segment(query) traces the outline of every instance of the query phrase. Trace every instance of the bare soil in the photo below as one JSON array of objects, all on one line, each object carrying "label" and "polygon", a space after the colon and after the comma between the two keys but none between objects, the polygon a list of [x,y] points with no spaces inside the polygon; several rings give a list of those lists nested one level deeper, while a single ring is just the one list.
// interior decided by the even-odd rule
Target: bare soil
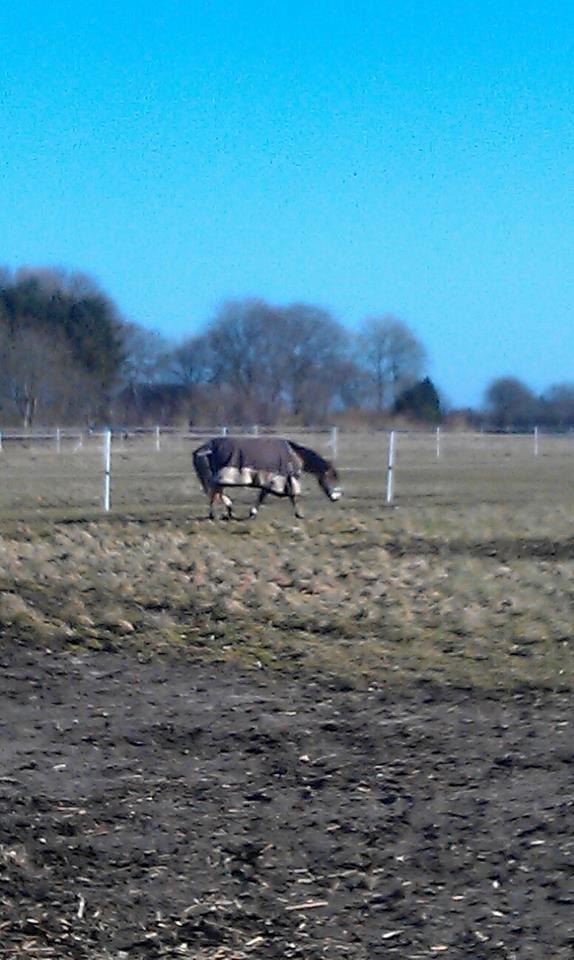
[{"label": "bare soil", "polygon": [[203,664],[167,656],[145,661],[134,652],[47,650],[0,639],[1,722],[0,726],[0,957],[111,958],[319,958],[521,958],[570,960],[574,954],[573,824],[574,776],[570,694],[524,688],[497,692],[420,683],[356,690],[343,682],[283,676],[225,663]]}]

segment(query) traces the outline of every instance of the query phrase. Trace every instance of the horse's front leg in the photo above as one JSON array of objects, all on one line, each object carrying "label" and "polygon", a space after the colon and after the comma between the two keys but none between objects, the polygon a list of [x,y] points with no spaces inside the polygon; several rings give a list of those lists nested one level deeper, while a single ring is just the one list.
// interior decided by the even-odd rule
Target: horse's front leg
[{"label": "horse's front leg", "polygon": [[210,503],[209,520],[215,520],[215,506],[218,501],[226,507],[228,519],[234,519],[232,500],[225,494],[221,488],[216,488],[212,493],[210,499]]},{"label": "horse's front leg", "polygon": [[227,519],[229,520],[234,519],[233,507],[233,503],[230,497],[226,495],[226,494],[222,492],[221,499],[226,508],[227,512]]},{"label": "horse's front leg", "polygon": [[220,492],[217,490],[212,490],[209,501],[209,520],[215,520],[215,505],[220,496]]},{"label": "horse's front leg", "polygon": [[296,518],[300,519],[304,519],[304,514],[302,510],[298,505],[298,500],[296,494],[290,494],[289,497],[294,510],[294,514]]},{"label": "horse's front leg", "polygon": [[269,491],[265,489],[261,489],[257,500],[255,505],[252,506],[250,512],[250,518],[254,518],[257,516],[259,507],[262,505],[267,496]]}]

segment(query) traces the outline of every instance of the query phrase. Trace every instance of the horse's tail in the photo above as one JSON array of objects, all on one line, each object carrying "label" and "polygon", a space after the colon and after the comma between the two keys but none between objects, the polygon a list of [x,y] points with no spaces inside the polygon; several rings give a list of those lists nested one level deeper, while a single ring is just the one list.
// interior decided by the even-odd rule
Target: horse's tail
[{"label": "horse's tail", "polygon": [[211,462],[211,454],[212,452],[211,441],[194,450],[193,455],[193,461],[195,472],[205,493],[210,494],[213,488],[213,474]]}]

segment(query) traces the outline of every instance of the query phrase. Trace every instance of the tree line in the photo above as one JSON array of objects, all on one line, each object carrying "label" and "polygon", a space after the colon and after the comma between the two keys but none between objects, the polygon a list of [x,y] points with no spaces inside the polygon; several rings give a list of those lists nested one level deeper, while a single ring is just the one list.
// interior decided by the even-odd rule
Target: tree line
[{"label": "tree line", "polygon": [[540,395],[519,379],[510,376],[495,379],[487,388],[485,394],[485,405],[489,424],[492,428],[504,431],[513,429],[524,430],[537,426],[555,429],[569,429],[574,427],[574,383],[565,382],[552,385]]},{"label": "tree line", "polygon": [[[445,416],[445,405],[426,371],[428,359],[424,346],[406,323],[388,314],[365,319],[357,331],[348,330],[324,308],[303,302],[280,306],[255,298],[228,301],[222,305],[202,331],[174,343],[136,323],[125,320],[109,296],[87,276],[55,269],[0,270],[0,425],[99,424],[145,425],[150,423],[207,425],[216,423],[272,425],[278,423],[320,424],[336,417],[382,424],[390,416],[436,424]],[[468,419],[480,416],[497,429],[536,423],[574,423],[574,385],[559,385],[538,399],[521,382],[508,378],[493,382],[485,393],[485,411],[466,411]]]},{"label": "tree line", "polygon": [[111,300],[86,276],[49,270],[20,270],[13,276],[5,269],[0,272],[0,417],[3,423],[19,422],[29,428],[37,421],[86,422],[104,415],[125,360],[123,326],[118,313]]}]

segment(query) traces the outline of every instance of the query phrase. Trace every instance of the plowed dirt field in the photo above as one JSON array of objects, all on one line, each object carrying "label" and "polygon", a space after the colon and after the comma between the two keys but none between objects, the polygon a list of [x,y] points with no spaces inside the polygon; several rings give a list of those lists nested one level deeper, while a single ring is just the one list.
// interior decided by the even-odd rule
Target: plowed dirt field
[{"label": "plowed dirt field", "polygon": [[145,663],[134,654],[32,650],[12,642],[1,645],[0,794],[0,957],[109,958],[323,958],[525,958],[570,960],[574,951],[573,827],[574,773],[570,695],[519,689],[501,696],[460,688],[440,689],[423,682],[400,689],[345,689],[345,683],[300,680],[222,664],[212,666],[165,658]]}]

